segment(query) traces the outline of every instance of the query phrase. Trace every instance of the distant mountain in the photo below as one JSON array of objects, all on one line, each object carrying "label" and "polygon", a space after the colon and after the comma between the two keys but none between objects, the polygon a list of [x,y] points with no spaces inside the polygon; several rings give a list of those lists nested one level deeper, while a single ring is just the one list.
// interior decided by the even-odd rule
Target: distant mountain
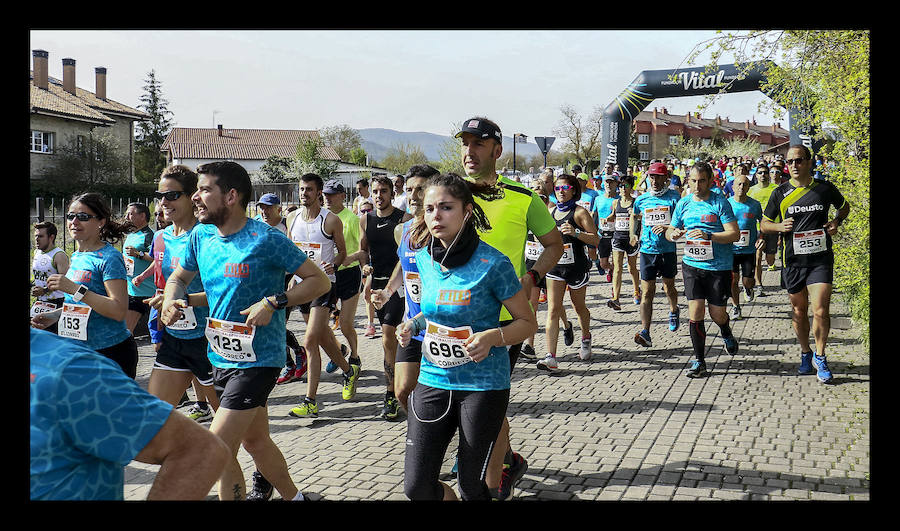
[{"label": "distant mountain", "polygon": [[[371,157],[377,160],[383,158],[393,146],[410,144],[420,147],[429,160],[437,160],[440,156],[440,150],[443,144],[448,140],[449,136],[423,132],[403,132],[389,129],[377,128],[357,129],[362,139],[362,146]],[[527,157],[542,153],[530,138],[529,143],[516,145],[516,154]],[[512,153],[512,137],[503,136],[503,153]]]}]

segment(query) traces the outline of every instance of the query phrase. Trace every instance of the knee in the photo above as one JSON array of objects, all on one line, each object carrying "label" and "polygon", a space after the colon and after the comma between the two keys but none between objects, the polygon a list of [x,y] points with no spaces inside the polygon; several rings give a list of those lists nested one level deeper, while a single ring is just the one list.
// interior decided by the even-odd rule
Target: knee
[{"label": "knee", "polygon": [[249,454],[253,455],[267,448],[272,442],[268,435],[253,436],[249,435],[244,438],[241,443],[244,448]]},{"label": "knee", "polygon": [[422,500],[443,500],[443,488],[440,482],[435,479],[425,478],[420,475],[405,474],[404,483],[404,492],[408,499],[415,501]]}]

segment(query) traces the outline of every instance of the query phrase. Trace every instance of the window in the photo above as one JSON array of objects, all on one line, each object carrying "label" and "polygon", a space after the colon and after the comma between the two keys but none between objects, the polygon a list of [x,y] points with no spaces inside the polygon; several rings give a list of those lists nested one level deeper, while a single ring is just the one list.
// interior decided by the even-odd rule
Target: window
[{"label": "window", "polygon": [[670,135],[669,138],[669,144],[672,145],[678,145],[679,143],[679,136],[675,135]]},{"label": "window", "polygon": [[649,134],[639,134],[637,138],[638,145],[639,144],[649,144]]},{"label": "window", "polygon": [[36,131],[31,131],[31,146],[30,151],[36,153],[53,153],[53,134],[48,132]]},{"label": "window", "polygon": [[641,161],[645,161],[650,160],[650,153],[646,151],[640,151],[639,153],[640,159]]}]

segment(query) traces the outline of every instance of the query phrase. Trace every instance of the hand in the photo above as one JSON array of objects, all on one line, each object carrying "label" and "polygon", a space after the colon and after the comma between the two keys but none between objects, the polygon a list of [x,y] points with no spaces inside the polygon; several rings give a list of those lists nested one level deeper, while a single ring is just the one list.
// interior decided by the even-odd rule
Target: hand
[{"label": "hand", "polygon": [[652,226],[651,230],[654,234],[658,235],[662,235],[666,231],[667,227],[668,226],[662,225]]},{"label": "hand", "polygon": [[691,229],[691,230],[687,232],[687,236],[691,239],[706,239],[705,236],[705,232],[700,229]]},{"label": "hand", "polygon": [[371,265],[367,264],[363,266],[361,270],[363,276],[370,276],[373,271],[373,269]]},{"label": "hand", "polygon": [[178,299],[176,300],[164,301],[158,318],[163,325],[168,326],[172,325],[184,316],[182,309],[188,306],[187,301],[182,299]]},{"label": "hand", "polygon": [[122,249],[126,254],[130,256],[135,257],[139,255],[139,251],[135,248],[132,246],[126,246]]},{"label": "hand", "polygon": [[837,233],[840,223],[835,220],[832,220],[825,224],[823,227],[829,235],[833,236]]},{"label": "hand", "polygon": [[681,238],[685,235],[686,231],[683,229],[674,229],[672,233],[671,234],[673,240],[676,240]]},{"label": "hand", "polygon": [[756,241],[755,245],[755,249],[758,251],[764,248],[765,242],[765,241],[761,238]]},{"label": "hand", "polygon": [[637,236],[632,234],[630,235],[629,236],[629,242],[631,246],[633,246],[637,245],[638,241],[639,241]]},{"label": "hand", "polygon": [[163,294],[157,294],[147,299],[143,299],[143,302],[158,311],[160,311],[162,306],[163,300]]},{"label": "hand", "polygon": [[37,286],[33,286],[31,289],[31,296],[38,297],[43,295],[47,292],[46,291],[45,289]]},{"label": "hand", "polygon": [[322,268],[326,275],[330,275],[334,274],[335,270],[335,266],[333,263],[329,262],[326,262],[322,263]]},{"label": "hand", "polygon": [[48,277],[46,291],[50,292],[59,290],[69,294],[74,294],[78,288],[78,285],[67,277],[60,274],[53,274]]},{"label": "hand", "polygon": [[490,354],[490,350],[493,346],[497,346],[491,340],[489,334],[493,333],[493,329],[472,334],[464,343],[469,355],[470,359],[476,363],[486,358]]},{"label": "hand", "polygon": [[565,223],[559,227],[560,232],[565,235],[569,235],[571,236],[575,235],[575,230],[571,223],[567,222]]},{"label": "hand", "polygon": [[268,325],[274,312],[274,308],[264,299],[241,311],[240,314],[247,316],[246,323],[249,326],[264,326]]},{"label": "hand", "polygon": [[792,217],[788,217],[780,224],[781,226],[781,232],[791,232],[793,229],[793,225],[794,221]]},{"label": "hand", "polygon": [[406,320],[401,323],[395,330],[395,334],[399,344],[402,347],[406,347],[410,343],[412,336],[412,332],[413,328],[411,320]]},{"label": "hand", "polygon": [[63,309],[59,308],[49,312],[40,313],[31,318],[31,326],[40,329],[44,329],[50,326],[59,320]]},{"label": "hand", "polygon": [[131,282],[135,287],[139,287],[143,282],[143,278],[137,276],[132,278]]},{"label": "hand", "polygon": [[390,295],[387,290],[381,289],[383,290],[372,290],[371,294],[370,299],[372,303],[375,308],[380,310],[383,305],[387,302],[390,297]]},{"label": "hand", "polygon": [[532,276],[527,273],[520,277],[520,282],[522,286],[526,293],[531,293],[531,290],[537,287],[534,283]]}]

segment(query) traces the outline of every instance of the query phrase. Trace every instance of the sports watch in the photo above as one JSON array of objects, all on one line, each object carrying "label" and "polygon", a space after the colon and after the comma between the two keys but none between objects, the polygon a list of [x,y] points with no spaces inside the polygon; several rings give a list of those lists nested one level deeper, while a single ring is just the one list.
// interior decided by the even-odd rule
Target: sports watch
[{"label": "sports watch", "polygon": [[288,298],[285,292],[281,292],[275,295],[275,305],[276,309],[285,309],[288,304]]},{"label": "sports watch", "polygon": [[72,299],[76,302],[80,302],[87,292],[89,291],[87,285],[81,284],[77,289],[72,295]]}]

